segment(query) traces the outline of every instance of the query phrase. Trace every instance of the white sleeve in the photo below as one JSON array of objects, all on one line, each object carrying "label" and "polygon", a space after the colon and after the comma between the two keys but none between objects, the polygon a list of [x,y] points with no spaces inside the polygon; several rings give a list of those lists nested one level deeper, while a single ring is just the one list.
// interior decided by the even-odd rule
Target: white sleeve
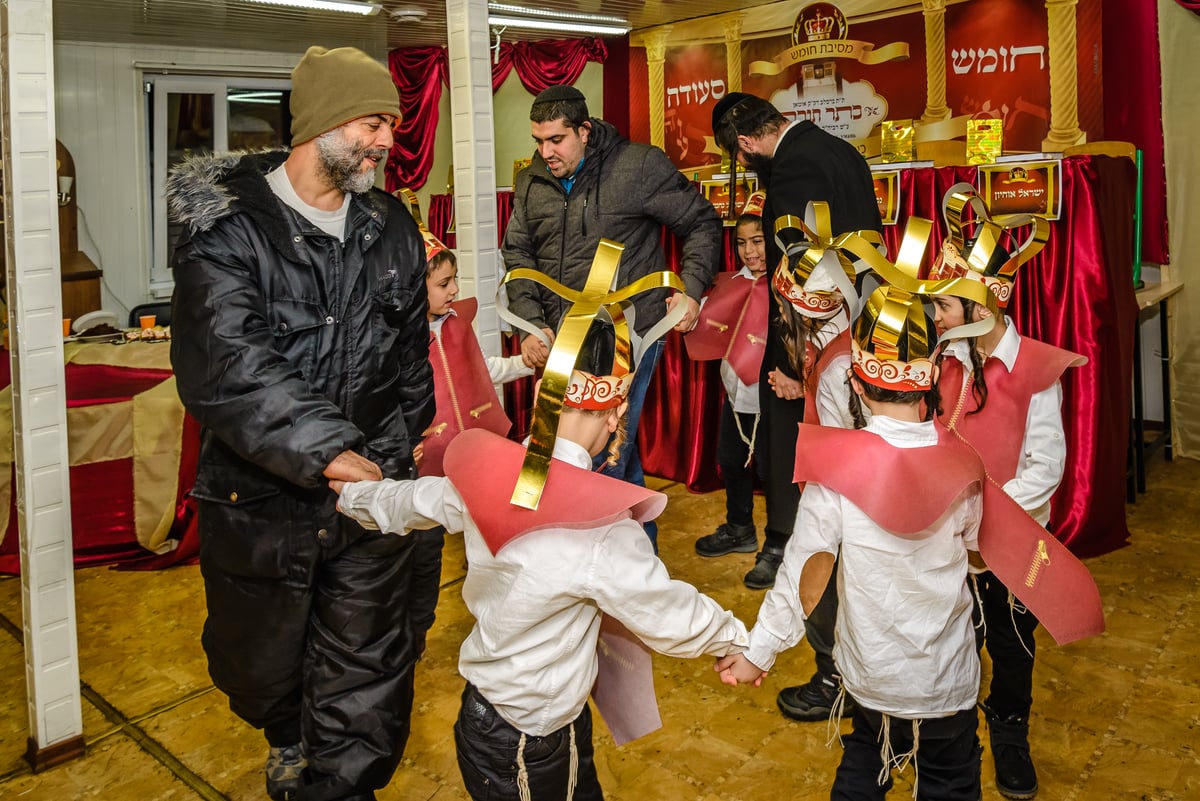
[{"label": "white sleeve", "polygon": [[759,669],[770,670],[778,654],[796,645],[804,635],[806,618],[799,595],[800,577],[805,564],[816,553],[838,553],[841,538],[842,518],[840,495],[823,486],[809,482],[805,487],[799,502],[794,531],[785,548],[774,586],[766,593],[754,627],[750,633],[750,644],[744,656]]},{"label": "white sleeve", "polygon": [[[847,381],[847,371],[852,361],[847,354],[833,359],[822,373],[816,392],[818,418],[820,425],[848,429],[854,429],[854,422],[849,410],[849,399],[851,391]],[[864,415],[869,413],[863,403]]]},{"label": "white sleeve", "polygon": [[684,658],[694,658],[705,654],[720,656],[743,651],[748,641],[746,627],[738,618],[688,583],[671,579],[665,565],[653,552],[653,548],[642,527],[630,518],[610,526],[605,536],[596,538],[580,592],[595,601],[601,610],[617,619],[648,646],[662,654]]},{"label": "white sleeve", "polygon": [[465,505],[449,479],[442,477],[424,477],[414,480],[389,480],[352,482],[344,486],[338,502],[338,509],[365,528],[376,529],[386,533],[406,534],[413,529],[427,529],[441,524],[448,532],[462,532],[466,516]]},{"label": "white sleeve", "polygon": [[509,357],[492,356],[484,355],[490,378],[493,384],[505,384],[523,377],[530,376],[535,372],[534,368],[526,367],[523,362],[520,353]]},{"label": "white sleeve", "polygon": [[1054,385],[1032,396],[1029,404],[1022,448],[1016,475],[1004,484],[1003,490],[1026,510],[1033,513],[1045,507],[1062,480],[1065,464],[1066,446],[1061,413],[1062,391],[1060,383],[1056,381]]}]

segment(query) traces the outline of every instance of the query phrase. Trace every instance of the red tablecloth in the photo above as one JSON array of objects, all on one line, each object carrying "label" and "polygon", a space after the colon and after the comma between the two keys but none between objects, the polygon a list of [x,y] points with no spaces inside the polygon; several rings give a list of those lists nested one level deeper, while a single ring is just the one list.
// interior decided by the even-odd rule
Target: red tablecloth
[{"label": "red tablecloth", "polygon": [[[194,481],[198,440],[198,425],[185,415],[180,442],[179,482],[176,494],[175,522],[168,538],[186,543],[189,547],[155,555],[140,544],[136,533],[133,457],[78,464],[70,466],[71,516],[76,566],[116,562],[135,564],[150,559],[156,567],[176,563],[194,555],[194,537],[185,537],[190,519],[186,497]],[[67,409],[74,409],[126,402],[172,378],[170,369],[151,369],[105,364],[85,364],[67,363],[65,367]],[[0,573],[18,573],[20,568],[15,476],[15,466],[6,465],[1,468],[10,471],[12,486],[7,527],[0,542]],[[0,359],[0,390],[7,388],[11,380],[9,358]],[[166,346],[136,343],[115,348],[160,348]]]}]

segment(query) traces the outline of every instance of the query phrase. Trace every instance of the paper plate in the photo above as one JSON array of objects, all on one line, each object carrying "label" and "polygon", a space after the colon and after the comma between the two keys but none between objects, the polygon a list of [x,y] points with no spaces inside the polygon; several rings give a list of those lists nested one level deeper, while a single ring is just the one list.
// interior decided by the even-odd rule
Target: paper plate
[{"label": "paper plate", "polygon": [[71,327],[72,331],[77,334],[102,323],[107,324],[115,328],[119,328],[118,319],[117,315],[111,311],[101,310],[86,313],[73,321]]}]

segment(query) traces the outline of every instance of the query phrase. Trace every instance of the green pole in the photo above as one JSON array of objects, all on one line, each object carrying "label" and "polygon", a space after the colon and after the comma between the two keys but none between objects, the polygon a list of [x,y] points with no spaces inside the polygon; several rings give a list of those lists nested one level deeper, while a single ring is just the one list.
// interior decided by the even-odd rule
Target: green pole
[{"label": "green pole", "polygon": [[1133,279],[1135,290],[1143,288],[1144,284],[1141,278],[1142,256],[1142,223],[1143,201],[1143,152],[1139,147],[1136,151],[1136,164],[1137,180],[1135,198],[1134,225],[1134,242]]}]

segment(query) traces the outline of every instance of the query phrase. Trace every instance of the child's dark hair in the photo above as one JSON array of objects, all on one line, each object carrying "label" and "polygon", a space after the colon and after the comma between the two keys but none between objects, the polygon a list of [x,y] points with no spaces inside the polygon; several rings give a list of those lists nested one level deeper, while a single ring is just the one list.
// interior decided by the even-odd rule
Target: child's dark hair
[{"label": "child's dark hair", "polygon": [[[824,351],[824,347],[816,348],[817,335],[830,320],[810,317],[799,313],[789,301],[776,295],[776,299],[780,308],[780,338],[784,344],[788,362],[803,387],[807,390],[808,373]],[[805,361],[806,343],[810,343],[815,347],[812,362],[805,370]],[[788,269],[785,265],[779,269]]]},{"label": "child's dark hair", "polygon": [[[976,338],[972,337],[967,340],[972,372],[972,393],[976,402],[976,408],[967,414],[975,414],[981,412],[986,404],[988,392],[984,371],[984,360],[979,352]],[[974,319],[975,310],[979,305],[976,301],[959,298],[963,311],[964,322],[969,323]],[[938,355],[937,363],[940,365],[945,355],[945,348]],[[936,408],[939,416],[945,412],[940,405],[940,396],[939,404]]]},{"label": "child's dark hair", "polygon": [[455,254],[449,248],[444,248],[436,253],[427,261],[426,276],[428,277],[432,275],[442,266],[448,264],[457,268],[457,260]]},{"label": "child's dark hair", "polygon": [[762,221],[763,223],[761,215],[751,214],[741,214],[736,221],[736,227],[752,224],[757,225],[760,230],[765,230]]},{"label": "child's dark hair", "polygon": [[[934,409],[940,409],[940,395],[936,380],[932,383],[930,389],[926,391],[917,390],[905,391],[882,388],[868,382],[858,379],[863,389],[864,396],[875,402],[899,403],[909,405],[924,401],[923,420],[932,419]],[[866,427],[866,420],[862,408],[862,402],[852,386],[853,376],[848,372],[846,382],[850,389],[848,407],[855,429],[860,429]]]}]

